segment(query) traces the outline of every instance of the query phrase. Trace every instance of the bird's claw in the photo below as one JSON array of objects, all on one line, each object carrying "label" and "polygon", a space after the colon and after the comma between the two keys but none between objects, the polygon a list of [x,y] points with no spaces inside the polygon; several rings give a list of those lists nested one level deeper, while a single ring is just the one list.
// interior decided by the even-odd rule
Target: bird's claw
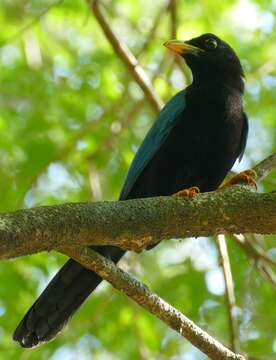
[{"label": "bird's claw", "polygon": [[234,176],[230,179],[223,185],[219,188],[222,189],[236,184],[240,184],[240,183],[253,186],[257,189],[257,183],[255,179],[256,179],[257,175],[255,170],[251,169],[248,169]]},{"label": "bird's claw", "polygon": [[195,186],[189,188],[181,190],[177,192],[172,195],[174,197],[188,197],[192,198],[199,194],[200,192],[199,188]]}]

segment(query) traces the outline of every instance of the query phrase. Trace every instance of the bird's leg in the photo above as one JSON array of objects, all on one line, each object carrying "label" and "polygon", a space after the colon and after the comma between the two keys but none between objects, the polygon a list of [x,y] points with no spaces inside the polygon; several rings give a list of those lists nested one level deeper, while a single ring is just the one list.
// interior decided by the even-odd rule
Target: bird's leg
[{"label": "bird's leg", "polygon": [[248,169],[234,176],[227,181],[223,185],[219,187],[219,190],[223,189],[236,184],[242,184],[253,185],[257,190],[257,184],[255,179],[257,175],[254,169]]},{"label": "bird's leg", "polygon": [[189,197],[193,198],[194,197],[198,194],[199,194],[200,191],[198,187],[195,186],[185,189],[179,191],[171,195],[175,197],[177,196],[178,198],[178,196],[185,197]]}]

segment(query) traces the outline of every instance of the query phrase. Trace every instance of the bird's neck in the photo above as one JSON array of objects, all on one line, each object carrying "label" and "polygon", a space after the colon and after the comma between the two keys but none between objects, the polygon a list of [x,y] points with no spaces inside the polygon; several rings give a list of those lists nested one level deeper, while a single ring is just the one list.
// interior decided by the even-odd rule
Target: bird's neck
[{"label": "bird's neck", "polygon": [[234,93],[240,96],[243,96],[244,90],[244,83],[242,79],[237,79],[230,81],[225,82],[214,79],[210,81],[204,81],[194,78],[191,87],[202,93],[206,93],[207,96],[214,94],[214,95],[221,94],[225,95]]},{"label": "bird's neck", "polygon": [[192,86],[195,88],[201,89],[202,91],[210,94],[210,92],[218,93],[222,92],[223,93],[240,93],[240,96],[242,96],[244,92],[244,82],[242,76],[234,76],[230,74],[226,74],[224,77],[218,76],[204,76],[206,77],[198,76],[193,75],[193,79]]}]

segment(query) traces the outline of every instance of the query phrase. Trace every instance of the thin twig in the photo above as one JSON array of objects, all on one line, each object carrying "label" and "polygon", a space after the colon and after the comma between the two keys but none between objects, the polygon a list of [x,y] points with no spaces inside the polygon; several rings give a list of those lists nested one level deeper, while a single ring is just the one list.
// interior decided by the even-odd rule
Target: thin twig
[{"label": "thin twig", "polygon": [[233,237],[248,257],[252,262],[257,272],[276,289],[276,275],[271,266],[276,266],[275,261],[266,254],[264,250],[261,246],[255,247],[257,246],[253,245],[248,235],[242,235],[232,234]]},{"label": "thin twig", "polygon": [[231,350],[235,352],[239,349],[238,342],[238,337],[237,324],[236,320],[234,316],[235,300],[234,288],[229,257],[225,237],[222,233],[216,237],[218,250],[219,250],[219,254],[223,271],[225,286],[225,297],[227,305],[228,318],[230,337]]},{"label": "thin twig", "polygon": [[85,267],[96,272],[101,277],[111,283],[113,287],[124,293],[140,305],[153,314],[192,343],[196,347],[214,360],[233,359],[245,360],[244,356],[233,353],[218,341],[212,337],[184,315],[151,291],[144,285],[118,267],[110,260],[102,256],[90,248],[84,247],[67,247],[60,250],[78,262]]},{"label": "thin twig", "polygon": [[[170,14],[171,20],[171,35],[172,39],[176,39],[177,37],[177,0],[170,0],[169,7]],[[189,71],[182,58],[178,55],[171,55],[174,56],[174,61],[180,70],[183,74],[186,81],[188,84],[191,80],[191,76]]]},{"label": "thin twig", "polygon": [[155,91],[151,84],[150,79],[139,64],[136,58],[127,46],[127,45],[120,40],[115,34],[111,28],[102,11],[100,7],[100,0],[94,0],[93,2],[89,1],[89,4],[98,22],[105,34],[107,39],[110,43],[116,53],[119,57],[124,63],[127,67],[134,78],[141,88],[150,103],[155,111],[160,111],[163,106],[163,102]]},{"label": "thin twig", "polygon": [[276,260],[272,259],[269,255],[267,255],[261,243],[264,239],[261,235],[251,234],[247,234],[243,236],[245,239],[255,251],[257,251],[260,257],[269,264],[276,267]]},{"label": "thin twig", "polygon": [[255,166],[253,169],[256,171],[257,175],[257,180],[260,181],[262,180],[269,175],[272,171],[276,169],[276,153],[274,153]]},{"label": "thin twig", "polygon": [[164,7],[162,5],[156,15],[151,28],[147,35],[147,39],[146,40],[141,47],[139,51],[136,55],[137,59],[141,55],[147,51],[150,44],[154,38],[157,30],[157,28],[167,7],[168,6]]},{"label": "thin twig", "polygon": [[171,33],[172,39],[176,39],[177,33],[177,17],[176,4],[176,0],[170,0],[169,9],[170,9],[171,25]]}]

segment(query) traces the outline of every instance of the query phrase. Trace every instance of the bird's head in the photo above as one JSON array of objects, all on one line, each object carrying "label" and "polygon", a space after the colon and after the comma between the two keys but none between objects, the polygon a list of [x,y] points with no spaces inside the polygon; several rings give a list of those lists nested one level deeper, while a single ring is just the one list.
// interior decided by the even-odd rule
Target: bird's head
[{"label": "bird's head", "polygon": [[187,41],[171,40],[163,44],[165,46],[174,52],[182,56],[191,70],[193,75],[193,82],[201,84],[203,83],[212,84],[221,83],[236,88],[242,92],[244,87],[243,82],[244,73],[239,59],[233,49],[225,42],[213,34],[208,33]]}]

